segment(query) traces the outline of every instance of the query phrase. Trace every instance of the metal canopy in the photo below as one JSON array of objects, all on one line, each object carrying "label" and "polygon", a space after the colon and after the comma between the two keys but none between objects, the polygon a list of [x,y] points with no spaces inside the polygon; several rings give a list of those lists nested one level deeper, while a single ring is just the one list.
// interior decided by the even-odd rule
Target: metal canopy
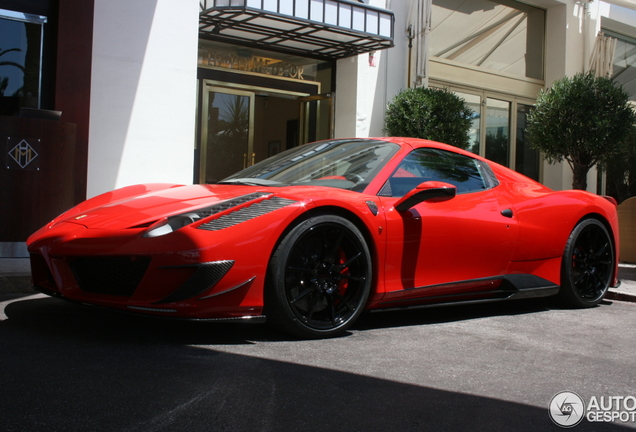
[{"label": "metal canopy", "polygon": [[291,54],[328,60],[342,58],[392,47],[394,31],[394,17],[393,12],[346,0],[200,0],[199,34],[201,38],[217,41],[262,48]]}]

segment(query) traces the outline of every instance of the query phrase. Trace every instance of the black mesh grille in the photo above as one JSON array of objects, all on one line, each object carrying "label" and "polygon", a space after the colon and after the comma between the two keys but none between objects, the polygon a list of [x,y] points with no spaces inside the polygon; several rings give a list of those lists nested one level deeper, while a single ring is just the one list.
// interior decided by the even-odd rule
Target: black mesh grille
[{"label": "black mesh grille", "polygon": [[278,197],[264,200],[232,212],[213,220],[198,227],[200,229],[214,231],[230,227],[276,210],[295,203],[295,201]]},{"label": "black mesh grille", "polygon": [[77,257],[70,260],[69,264],[79,286],[82,290],[91,293],[121,296],[131,296],[139,284],[150,262],[150,257],[124,256],[118,256],[116,257]]},{"label": "black mesh grille", "polygon": [[231,268],[235,264],[233,260],[210,262],[199,265],[194,274],[180,287],[166,298],[155,303],[162,304],[185,300],[195,296],[216,285]]}]

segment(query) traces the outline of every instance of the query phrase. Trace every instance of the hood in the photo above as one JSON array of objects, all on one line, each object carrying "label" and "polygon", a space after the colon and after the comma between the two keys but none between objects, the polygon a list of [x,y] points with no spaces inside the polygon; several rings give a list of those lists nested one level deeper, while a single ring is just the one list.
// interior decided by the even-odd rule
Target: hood
[{"label": "hood", "polygon": [[209,206],[256,192],[276,192],[276,188],[249,186],[221,185],[192,185],[160,190],[108,202],[92,208],[82,208],[81,212],[72,212],[72,216],[58,220],[57,222],[68,222],[82,225],[88,228],[111,229],[111,230],[146,227],[165,217],[176,215]]}]

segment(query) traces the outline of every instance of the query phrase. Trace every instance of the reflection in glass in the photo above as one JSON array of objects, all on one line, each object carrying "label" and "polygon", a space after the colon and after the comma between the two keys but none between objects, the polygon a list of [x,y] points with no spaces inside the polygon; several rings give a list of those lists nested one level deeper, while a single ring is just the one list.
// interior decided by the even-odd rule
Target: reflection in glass
[{"label": "reflection in glass", "polygon": [[273,186],[282,185],[318,185],[360,191],[364,189],[391,157],[399,149],[398,145],[382,141],[354,140],[331,140],[302,145],[278,154],[254,165],[227,178],[221,182],[226,183],[265,184]]},{"label": "reflection in glass", "polygon": [[473,113],[471,117],[472,124],[469,133],[469,145],[468,150],[475,154],[479,154],[480,150],[480,122],[481,98],[480,96],[461,92],[455,92],[455,94],[464,100],[465,104]]},{"label": "reflection in glass", "polygon": [[517,124],[516,145],[515,170],[535,180],[539,181],[539,177],[540,155],[538,151],[530,147],[530,143],[527,134],[525,130],[527,125],[527,117],[531,106],[520,104],[517,105]]},{"label": "reflection in glass", "polygon": [[625,36],[605,31],[606,35],[617,39],[613,62],[613,74],[612,79],[622,86],[625,91],[629,94],[630,100],[636,101],[636,67],[636,40]]},{"label": "reflection in glass", "polygon": [[406,156],[379,194],[385,196],[401,197],[421,183],[428,181],[438,181],[448,183],[456,186],[458,194],[485,190],[487,186],[481,174],[477,160],[459,154],[437,149],[417,149]]},{"label": "reflection in glass", "polygon": [[18,115],[21,107],[39,108],[41,56],[42,25],[38,23],[32,23],[0,18],[0,115]]},{"label": "reflection in glass", "polygon": [[206,183],[213,183],[242,169],[246,166],[251,155],[248,156],[250,112],[250,97],[241,95],[229,94],[218,92],[210,92],[209,95],[206,162],[206,171],[205,175]]},{"label": "reflection in glass", "polygon": [[486,142],[485,157],[490,160],[505,166],[509,165],[509,135],[510,113],[510,102],[489,98],[487,98],[486,111]]}]

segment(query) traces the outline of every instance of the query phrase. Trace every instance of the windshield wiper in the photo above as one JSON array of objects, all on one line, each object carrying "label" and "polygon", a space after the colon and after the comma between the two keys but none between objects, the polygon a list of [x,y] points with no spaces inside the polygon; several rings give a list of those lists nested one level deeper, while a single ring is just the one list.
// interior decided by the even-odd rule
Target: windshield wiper
[{"label": "windshield wiper", "polygon": [[238,178],[236,179],[228,179],[217,182],[216,184],[231,184],[240,185],[261,186],[273,186],[280,185],[281,182],[270,180],[265,179],[245,178]]}]

